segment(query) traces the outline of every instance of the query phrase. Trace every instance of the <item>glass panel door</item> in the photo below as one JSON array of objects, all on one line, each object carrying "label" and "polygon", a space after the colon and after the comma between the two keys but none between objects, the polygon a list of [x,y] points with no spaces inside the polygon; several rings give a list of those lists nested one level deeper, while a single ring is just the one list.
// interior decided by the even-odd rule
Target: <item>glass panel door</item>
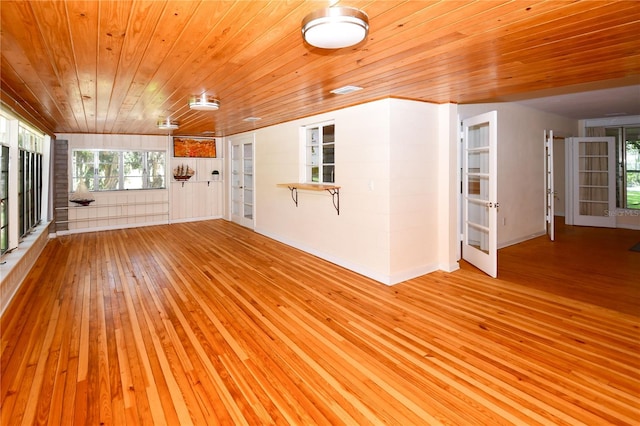
[{"label": "glass panel door", "polygon": [[572,178],[573,220],[573,225],[609,227],[615,227],[615,199],[616,193],[615,188],[614,137],[586,137],[584,138],[570,138],[573,149],[573,174]]},{"label": "glass panel door", "polygon": [[463,121],[463,137],[464,141],[463,150],[463,233],[462,258],[493,277],[497,277],[497,184],[496,180],[497,170],[497,158],[496,154],[497,138],[497,112],[493,111]]},{"label": "glass panel door", "polygon": [[231,201],[230,205],[232,221],[242,225],[253,229],[254,225],[254,150],[253,135],[231,140],[231,176],[230,183]]}]

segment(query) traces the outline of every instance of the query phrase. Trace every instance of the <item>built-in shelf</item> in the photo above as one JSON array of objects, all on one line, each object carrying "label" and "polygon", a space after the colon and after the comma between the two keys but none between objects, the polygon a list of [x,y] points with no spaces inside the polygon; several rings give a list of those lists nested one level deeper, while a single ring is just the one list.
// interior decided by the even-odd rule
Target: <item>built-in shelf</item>
[{"label": "built-in shelf", "polygon": [[319,191],[326,191],[333,196],[332,197],[333,204],[339,216],[340,210],[340,200],[339,191],[340,187],[338,186],[326,184],[300,183],[282,183],[276,185],[279,187],[285,187],[289,189],[291,193],[291,196],[297,208],[298,205],[298,190]]},{"label": "built-in shelf", "polygon": [[[75,205],[71,205],[64,207],[56,207],[55,210],[64,210],[78,212],[84,211],[91,212],[89,216],[65,220],[55,220],[56,225],[57,224],[83,222],[122,219],[126,219],[156,216],[169,216],[168,210],[153,212],[148,212],[137,214],[128,214],[128,209],[140,206],[152,206],[163,205],[168,206],[168,201],[155,201],[153,202],[114,203],[105,204]],[[120,213],[101,216],[97,216],[97,210],[104,209],[115,209]]]}]

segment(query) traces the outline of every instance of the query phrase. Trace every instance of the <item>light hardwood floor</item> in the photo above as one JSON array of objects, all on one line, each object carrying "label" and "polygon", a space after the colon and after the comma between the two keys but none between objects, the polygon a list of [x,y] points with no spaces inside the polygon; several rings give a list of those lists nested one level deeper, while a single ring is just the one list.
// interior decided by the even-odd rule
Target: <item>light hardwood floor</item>
[{"label": "light hardwood floor", "polygon": [[[564,228],[556,244],[541,238],[500,251],[499,279],[490,279],[468,265],[453,274],[436,272],[390,288],[225,221],[218,220],[64,236],[51,241],[1,321],[1,424],[109,425],[270,424],[316,425],[521,424],[637,424],[640,417],[640,318],[637,314],[640,254],[627,251],[640,237],[639,231],[621,231],[613,237],[598,236],[599,230]],[[583,246],[568,237],[579,232],[589,243]]]}]

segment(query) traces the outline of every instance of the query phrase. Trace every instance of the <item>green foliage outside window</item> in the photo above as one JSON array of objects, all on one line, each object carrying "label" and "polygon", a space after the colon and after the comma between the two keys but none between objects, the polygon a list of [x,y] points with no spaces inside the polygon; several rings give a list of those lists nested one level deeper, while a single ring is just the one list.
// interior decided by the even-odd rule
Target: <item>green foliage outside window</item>
[{"label": "green foliage outside window", "polygon": [[113,151],[91,150],[74,150],[72,156],[72,191],[75,191],[79,183],[83,181],[89,191],[101,191],[147,189],[160,189],[165,188],[165,151]]}]

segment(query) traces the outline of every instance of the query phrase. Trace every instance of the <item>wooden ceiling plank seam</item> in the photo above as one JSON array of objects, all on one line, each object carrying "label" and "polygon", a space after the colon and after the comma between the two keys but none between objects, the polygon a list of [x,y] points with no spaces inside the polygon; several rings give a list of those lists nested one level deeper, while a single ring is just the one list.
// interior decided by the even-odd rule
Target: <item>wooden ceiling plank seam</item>
[{"label": "wooden ceiling plank seam", "polygon": [[[139,112],[145,108],[141,104],[146,90],[153,90],[153,86],[159,68],[171,60],[171,53],[180,37],[186,30],[184,23],[190,19],[200,2],[189,2],[183,1],[164,9],[159,18],[139,66],[133,78],[131,87],[123,104],[131,106],[123,110],[126,114],[118,117],[116,121],[127,123],[131,126],[140,125],[140,118],[157,120],[158,116],[153,118],[145,117]],[[179,20],[179,25],[174,24],[173,20]],[[126,125],[122,126],[127,129]]]},{"label": "wooden ceiling plank seam", "polygon": [[[162,102],[165,110],[172,111],[172,117],[178,118],[182,120],[182,116],[181,112],[187,104],[188,97],[193,94],[194,89],[185,89],[185,85],[189,85],[192,87],[196,85],[201,89],[198,92],[204,91],[208,93],[217,91],[211,89],[203,79],[193,76],[197,75],[197,71],[186,78],[181,72],[181,68],[177,68],[165,81],[165,87],[170,86],[171,88],[162,98],[158,103]],[[214,59],[220,55],[221,49],[231,43],[231,38],[226,35],[226,31],[229,27],[222,31],[224,42],[216,45],[213,49],[213,41],[219,37],[215,34],[215,29],[227,25],[226,19],[233,14],[242,17],[244,9],[231,10],[231,8],[227,8],[225,12],[216,23],[212,26],[198,43],[197,45],[208,44],[209,56],[211,57],[210,61],[203,57],[194,56],[192,51],[189,53],[189,57],[193,57],[196,63],[184,62],[180,64],[181,67],[196,64],[201,66],[193,68],[206,68],[205,64],[209,64],[214,68],[216,68]],[[249,22],[246,22],[238,31],[249,26]],[[151,93],[154,99],[158,99],[158,93]],[[215,35],[214,40],[209,40],[209,39]],[[200,71],[201,74],[207,71]],[[243,8],[247,5],[243,3]],[[263,8],[267,6],[262,5]]]},{"label": "wooden ceiling plank seam", "polygon": [[121,54],[129,23],[132,0],[121,0],[116,2],[109,1],[99,2],[98,12],[99,16],[97,29],[98,35],[97,64],[97,100],[96,104],[97,110],[97,133],[107,133],[107,128],[111,128],[109,111],[114,98],[115,83]]},{"label": "wooden ceiling plank seam", "polygon": [[[402,43],[407,51],[416,51],[427,57],[439,52],[452,50],[452,48],[464,48],[468,38],[460,38],[455,46],[452,46],[439,44],[433,47],[428,44],[432,41],[416,37],[412,43]],[[495,39],[495,32],[499,32],[502,28],[511,26],[514,23],[503,18],[501,24],[493,26],[491,31],[486,31],[478,33],[473,33],[473,43],[485,42],[488,47]],[[455,27],[455,32],[466,26],[471,26],[477,22],[494,21],[489,19],[482,19],[482,15],[476,15],[468,17],[469,22],[464,21]],[[375,62],[379,64],[380,60],[389,60],[390,56],[385,51],[381,51],[375,56],[369,56],[368,62]],[[521,8],[518,4],[510,3],[511,7],[517,6],[517,8],[502,16],[521,15]],[[523,20],[527,20],[528,17],[518,18],[513,22],[519,22]],[[393,44],[388,44],[388,49],[393,49]],[[433,41],[437,41],[441,37],[434,37]],[[360,63],[365,64],[365,60]],[[492,9],[492,13],[496,10]]]},{"label": "wooden ceiling plank seam", "polygon": [[[261,73],[263,76],[277,74],[276,70],[282,70],[281,74],[285,75],[289,73],[291,69],[296,69],[300,70],[298,54],[287,60],[280,55],[270,58],[269,65],[272,68],[266,68],[266,64],[261,64],[258,71],[254,71],[254,73]],[[327,66],[331,61],[336,62],[341,59],[341,55],[335,55],[330,52],[324,57],[327,58],[331,57],[330,61],[319,62],[317,67],[327,68]],[[312,56],[319,53],[324,56],[328,52],[322,49],[321,49],[309,48],[307,54]],[[247,79],[255,82],[256,85],[262,87],[262,83],[258,82],[253,75],[243,75],[243,80]],[[364,50],[357,49],[356,53],[363,56],[371,54],[365,45]],[[236,80],[232,81],[239,87],[243,87],[243,85],[238,85]],[[359,58],[355,58],[356,62],[360,63],[361,59]],[[233,95],[232,91],[229,95]],[[289,64],[295,64],[292,66]]]},{"label": "wooden ceiling plank seam", "polygon": [[[392,62],[397,62],[397,60],[394,56],[394,58],[386,57],[387,62],[391,63]],[[265,87],[262,82],[255,82],[254,84],[263,88]],[[271,80],[271,83],[277,85],[280,83],[274,82],[276,81]],[[326,66],[324,63],[317,66],[321,66],[325,67]],[[231,96],[233,96],[233,93],[231,93]],[[361,66],[363,65],[361,64],[360,64]],[[358,69],[363,69],[361,68],[360,68]],[[344,74],[345,73],[341,74],[344,75]]]},{"label": "wooden ceiling plank seam", "polygon": [[[405,97],[417,100],[426,100],[417,96],[414,91],[412,94],[412,90],[409,90],[405,96]],[[401,73],[408,75],[412,79],[416,79],[416,70],[405,70]],[[400,89],[397,85],[398,78],[397,76],[391,79],[397,82],[394,85],[393,91],[397,91]],[[384,78],[378,76],[377,78],[380,78],[384,80],[388,80],[388,76]],[[462,78],[459,80],[465,81],[469,79],[469,78],[466,79]],[[444,100],[438,100],[438,103],[442,103]],[[377,85],[374,81],[372,85]],[[465,73],[468,75],[470,73]]]},{"label": "wooden ceiling plank seam", "polygon": [[[455,50],[454,48],[453,50]],[[471,50],[473,50],[472,48]]]},{"label": "wooden ceiling plank seam", "polygon": [[[179,87],[178,87],[173,94],[176,100],[171,107],[176,111],[175,115],[178,117],[182,117],[182,115],[189,112],[188,108],[186,108],[186,100]],[[224,58],[225,65],[231,67],[231,69],[218,70],[218,74],[232,75],[237,65],[231,63],[234,57],[231,53],[229,56]],[[206,77],[192,77],[189,79],[196,81],[207,81]],[[252,24],[248,20],[243,28],[249,28]],[[216,95],[220,98],[220,90],[215,90]],[[285,11],[284,16],[291,13]],[[211,67],[218,69],[220,69],[214,65]],[[204,70],[204,73],[200,73],[203,75],[208,71]],[[281,4],[281,2],[274,2],[277,4]],[[241,43],[240,47],[246,45]],[[238,30],[243,32],[243,29]],[[281,17],[281,14],[277,15]],[[272,13],[273,9],[271,9]]]},{"label": "wooden ceiling plank seam", "polygon": [[[93,1],[76,2],[64,2],[72,51],[74,56],[75,69],[88,133],[96,132],[96,117],[97,109],[96,105],[97,85],[95,77],[97,73],[97,34],[91,30],[97,26],[97,14],[95,13],[98,3]],[[74,30],[78,26],[80,36],[74,36]],[[78,12],[69,12],[70,8],[79,8]],[[73,17],[77,17],[77,24],[73,25]],[[92,11],[87,10],[90,6],[94,7]]]},{"label": "wooden ceiling plank seam", "polygon": [[[98,40],[99,53],[93,64],[102,78],[95,78],[96,96],[95,133],[103,122],[104,88],[111,88],[107,111],[117,105],[118,117],[107,115],[110,128],[103,126],[102,132],[156,133],[154,110],[170,109],[178,114],[189,133],[204,128],[228,132],[231,120],[240,120],[248,111],[264,117],[259,125],[239,123],[232,128],[252,128],[317,109],[362,103],[371,98],[397,97],[443,102],[493,93],[499,96],[502,86],[534,89],[575,85],[589,67],[595,68],[587,78],[625,79],[639,72],[632,36],[638,20],[637,2],[493,1],[488,8],[486,2],[390,2],[360,1],[354,4],[370,13],[371,32],[366,42],[353,48],[336,51],[323,51],[306,46],[300,37],[298,12],[316,8],[316,3],[297,1],[284,5],[267,3],[251,6],[232,4],[243,11],[219,20],[220,29],[208,28],[209,37],[202,37],[179,65],[171,64],[165,47],[153,38],[165,34],[186,34],[179,40],[173,40],[170,51],[178,56],[187,39],[188,28],[196,19],[195,15],[181,28],[162,29],[164,13],[150,26],[148,22],[140,23],[145,34],[130,42],[137,46],[112,44],[119,57],[115,73],[109,74],[111,56],[101,51],[107,37],[101,34]],[[62,45],[61,58],[55,58],[51,40],[42,47],[50,51],[42,55],[22,37],[19,46],[26,46],[30,57],[40,57],[31,65],[21,65],[15,54],[2,52],[2,60],[24,70],[20,83],[10,75],[2,78],[2,86],[29,87],[21,98],[26,102],[42,89],[52,94],[50,102],[61,114],[66,102],[80,102],[85,112],[91,109],[81,71],[84,53],[76,34],[85,32],[74,13],[83,3],[67,2],[66,21],[73,57],[73,76],[68,73],[67,60],[69,48]],[[202,114],[188,110],[186,97],[196,92],[195,87],[214,91],[224,106],[219,112]],[[34,6],[40,13],[24,26],[35,28],[41,38],[53,30],[41,11],[58,10],[57,6],[45,2],[46,6]],[[124,62],[134,47],[142,52],[129,84],[125,91],[121,88]],[[345,99],[332,97],[327,91],[344,83],[365,86],[364,90]],[[60,123],[45,106],[46,97],[33,103],[32,109],[59,129]],[[118,12],[128,11],[125,32],[131,36],[134,8],[145,9],[139,4],[125,3]],[[617,64],[618,70],[599,70],[592,57],[596,55],[608,64]],[[216,31],[231,27],[232,36],[215,45]],[[53,71],[47,78],[41,68],[43,58],[49,58]],[[75,84],[80,95],[68,97],[69,84]],[[202,11],[215,10],[206,1],[198,4]],[[118,6],[108,7],[101,1],[100,14]],[[68,103],[65,118],[76,114]],[[200,51],[208,44],[212,45],[208,56]],[[260,24],[277,30],[259,32]],[[7,11],[18,7],[3,9],[3,21],[9,19]],[[3,24],[3,32],[20,30]],[[70,126],[77,126],[73,118],[63,120]],[[176,4],[167,1],[164,14]],[[147,41],[147,46],[138,46],[141,37]],[[287,104],[287,111],[279,111],[283,102]],[[240,15],[245,26],[236,25]],[[88,126],[90,113],[84,112]]]},{"label": "wooden ceiling plank seam", "polygon": [[[24,23],[36,20],[29,2],[12,2],[3,4],[0,10],[2,14],[2,48],[0,52],[4,61],[19,66],[25,58],[28,63],[16,69],[16,75],[20,76],[20,83],[16,83],[14,87],[25,87],[43,104],[42,115],[49,110],[48,106],[53,105],[58,112],[58,116],[64,118],[55,122],[64,123],[72,113],[69,108],[62,95],[58,97],[55,95],[61,91],[52,62],[42,59],[47,57],[45,47],[42,41],[42,34],[37,28],[33,31],[13,31],[13,25],[24,29]],[[16,32],[26,38],[24,44],[15,38]],[[40,86],[44,90],[36,91],[34,86]],[[20,95],[24,99],[28,99],[29,95]],[[43,69],[42,63],[49,69]],[[53,119],[45,120],[51,123]],[[22,47],[29,46],[28,50]]]},{"label": "wooden ceiling plank seam", "polygon": [[[640,21],[637,20],[640,15],[640,10],[637,8],[620,15],[608,15],[605,17],[598,15],[592,18],[579,21],[579,25],[570,25],[568,29],[564,26],[558,27],[543,25],[537,27],[539,31],[533,32],[530,28],[528,37],[520,37],[516,40],[510,39],[508,44],[511,48],[509,53],[514,54],[530,49],[548,45],[552,46],[558,43],[567,43],[578,37],[588,37],[594,34],[612,31],[620,27],[625,27],[635,24],[635,26],[640,27]],[[537,37],[531,37],[532,32]],[[629,22],[633,20],[636,22]]]},{"label": "wooden ceiling plank seam", "polygon": [[[152,118],[144,112],[148,108],[147,99],[155,95],[159,91],[158,82],[162,81],[161,72],[163,68],[172,69],[176,67],[165,67],[168,63],[173,62],[182,63],[180,56],[174,57],[175,48],[183,44],[185,40],[197,37],[189,37],[190,29],[198,26],[193,24],[193,18],[198,15],[198,8],[202,6],[202,1],[188,3],[189,7],[184,6],[186,2],[179,3],[180,9],[175,9],[179,6],[174,6],[166,11],[160,19],[158,28],[162,29],[162,33],[155,32],[151,39],[161,39],[162,44],[166,41],[169,45],[164,50],[164,54],[158,55],[152,52],[158,51],[158,46],[153,46],[148,50],[143,61],[143,70],[147,69],[148,78],[138,74],[134,77],[134,81],[141,80],[147,82],[139,86],[141,90],[136,102],[131,109],[125,121],[129,120],[134,117],[138,125],[145,126],[141,121],[154,120],[166,115],[166,111],[156,111]],[[182,20],[180,25],[162,25],[162,19],[170,20],[175,18],[167,17],[167,13]],[[165,30],[165,27],[172,27],[172,29]],[[174,32],[174,37],[169,31]]]},{"label": "wooden ceiling plank seam", "polygon": [[5,86],[0,89],[0,97],[1,105],[0,109],[7,109],[22,118],[36,128],[49,135],[54,135],[54,129],[34,107],[29,103],[18,95],[18,94],[11,90],[5,91]]},{"label": "wooden ceiling plank seam", "polygon": [[[231,71],[227,70],[226,75],[237,75],[238,70],[246,63],[241,60],[238,60],[238,55],[230,57],[227,62],[230,63],[238,63],[238,65],[234,65],[235,70]],[[220,82],[220,79],[216,77],[218,73],[214,72],[205,77],[205,81],[209,81],[214,80]],[[284,17],[276,23],[276,27],[280,27],[282,25],[278,25],[283,19],[294,14],[293,10],[285,13],[285,17]],[[220,95],[224,93],[224,89],[220,88],[215,91],[215,92]],[[263,46],[260,46],[256,51],[263,51]],[[258,66],[255,61],[251,61],[256,65],[253,66]],[[255,43],[258,41],[254,40],[250,43]],[[260,57],[263,57],[267,55],[257,55]],[[218,83],[218,87],[220,87],[220,83]]]},{"label": "wooden ceiling plank seam", "polygon": [[107,117],[110,127],[108,132],[113,134],[121,112],[127,108],[123,104],[131,87],[133,80],[151,40],[153,28],[157,26],[158,19],[167,2],[156,2],[134,1],[131,7],[126,32],[118,61],[118,65],[114,81],[112,96]]},{"label": "wooden ceiling plank seam", "polygon": [[49,59],[52,60],[54,69],[61,88],[61,96],[66,99],[72,113],[68,120],[72,119],[79,131],[84,132],[88,131],[75,68],[75,63],[70,39],[71,35],[68,31],[65,2],[30,2],[34,12],[34,17],[41,35]]},{"label": "wooden ceiling plank seam", "polygon": [[[453,50],[455,49],[451,49],[449,50]],[[472,50],[471,48],[470,50]],[[490,40],[490,39],[489,38],[489,40]],[[477,41],[476,42],[477,44]]]},{"label": "wooden ceiling plank seam", "polygon": [[[187,59],[180,62],[178,68],[171,68],[171,73],[167,77],[163,79],[165,87],[170,82],[181,81],[169,90],[163,91],[166,93],[174,93],[178,91],[181,84],[184,84],[183,80],[190,80],[185,77],[184,69],[193,68],[203,68],[203,64],[213,66],[217,56],[223,52],[223,48],[233,41],[230,29],[237,22],[239,17],[245,15],[250,15],[247,10],[249,2],[233,1],[233,7],[226,8],[213,25],[209,25],[203,34],[198,37],[195,42],[195,48],[188,50]],[[194,53],[203,47],[208,51],[206,55]],[[197,15],[206,16],[206,12],[202,12]],[[186,32],[185,37],[194,38]],[[243,24],[238,27],[243,29],[247,24]],[[157,97],[159,93],[153,93],[152,96]],[[203,7],[208,6],[208,3],[204,2]],[[175,45],[182,48],[180,44]]]},{"label": "wooden ceiling plank seam", "polygon": [[[162,109],[166,115],[169,110],[174,117],[175,112],[168,109],[172,106],[163,105],[168,102],[169,97],[168,93],[177,93],[185,79],[181,72],[184,67],[193,64],[188,60],[182,60],[177,67],[164,67],[158,70],[156,81],[162,81],[157,90],[146,92],[143,101],[157,109]],[[214,25],[210,26],[203,38],[196,40],[195,48],[187,49],[188,53],[187,58],[195,57],[197,61],[202,61],[202,57],[194,54],[198,47],[208,43],[211,47],[213,40],[207,41],[206,36],[212,37],[215,29],[223,25],[224,19],[232,13],[242,15],[242,12],[232,7],[227,7],[216,17]],[[204,16],[206,17],[210,15],[205,11],[196,14],[197,17]],[[167,89],[167,85],[173,81],[180,82]],[[164,68],[170,71],[166,77],[158,77],[164,74]],[[182,43],[177,42],[174,44],[184,49]],[[220,44],[214,53],[217,55],[221,46]],[[203,2],[203,6],[211,4]],[[240,3],[234,2],[234,6]]]},{"label": "wooden ceiling plank seam", "polygon": [[[547,46],[543,49],[534,49],[526,56],[521,56],[521,61],[534,64],[540,61],[545,61],[550,58],[558,61],[567,57],[578,56],[585,56],[585,51],[592,52],[603,46],[611,46],[611,32],[606,33],[602,32],[596,37],[592,35],[589,37],[585,36],[585,40],[574,40],[574,44],[570,45],[556,46]],[[616,38],[616,45],[631,43],[631,48],[634,48],[633,44],[637,39],[634,32],[631,32],[624,28],[620,28],[620,36]],[[516,62],[516,59],[511,54],[500,58],[500,63],[507,63]],[[594,63],[598,61],[601,57],[595,55],[586,59]],[[603,56],[613,55],[614,51],[609,52],[602,52]],[[636,42],[635,48],[638,47]]]},{"label": "wooden ceiling plank seam", "polygon": [[[568,29],[572,31],[584,32],[587,27],[584,22],[589,22],[600,27],[605,27],[607,20],[621,19],[629,21],[629,12],[633,15],[637,15],[638,8],[624,2],[612,3],[594,1],[596,2],[568,3],[561,8],[556,9],[554,14],[546,14],[542,16],[534,23],[522,23],[522,25],[512,27],[510,33],[505,36],[505,40],[514,45],[518,41],[527,40],[531,38],[531,34],[535,34],[542,38],[548,32],[555,34],[566,34]],[[560,13],[560,17],[555,14]],[[588,9],[585,5],[589,5]],[[623,5],[624,7],[616,6]]]},{"label": "wooden ceiling plank seam", "polygon": [[[31,110],[29,114],[39,118],[36,121],[46,123],[43,128],[49,130],[55,128],[56,122],[59,123],[64,121],[63,113],[58,109],[58,105],[54,100],[44,84],[33,71],[33,67],[28,64],[30,71],[24,73],[24,66],[19,70],[15,69],[5,56],[2,56],[0,68],[0,79],[2,83],[2,88],[6,95],[11,98],[14,105],[19,103],[21,110]],[[42,109],[38,110],[34,106],[39,104],[42,105]],[[18,87],[22,89],[19,93],[13,87]],[[2,52],[6,55],[7,51],[6,45]],[[58,121],[47,119],[50,117],[55,117]],[[38,94],[33,90],[39,87]],[[32,81],[25,80],[33,77]],[[28,63],[28,58],[24,57]]]}]

